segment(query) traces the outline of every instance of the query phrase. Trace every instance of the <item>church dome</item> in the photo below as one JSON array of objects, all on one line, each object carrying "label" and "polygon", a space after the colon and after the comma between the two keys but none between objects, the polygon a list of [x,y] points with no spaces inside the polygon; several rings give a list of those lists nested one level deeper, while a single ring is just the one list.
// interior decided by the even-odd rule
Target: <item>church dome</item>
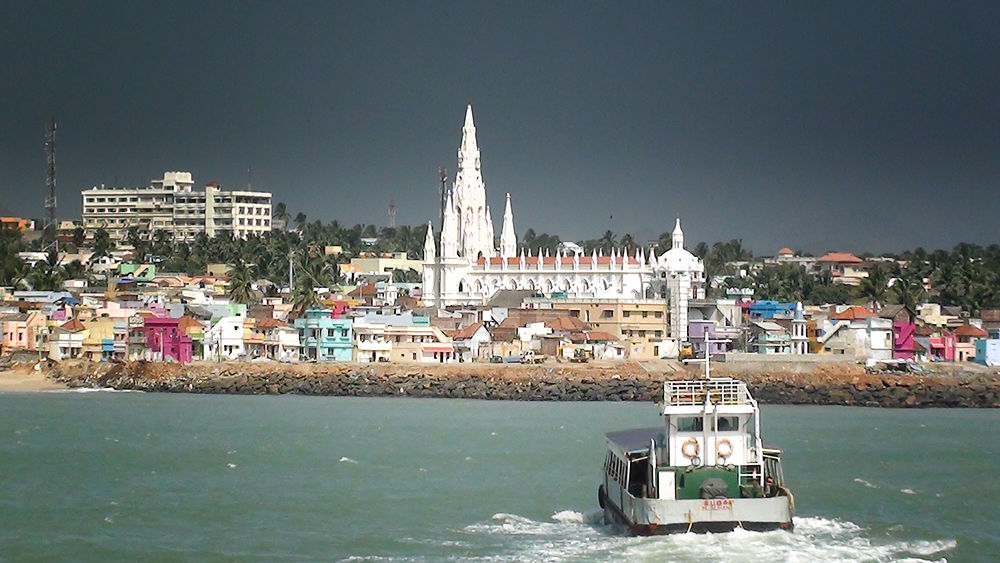
[{"label": "church dome", "polygon": [[658,267],[670,272],[678,272],[682,271],[691,272],[702,272],[704,269],[702,262],[699,258],[683,248],[672,248],[657,258]]},{"label": "church dome", "polygon": [[685,249],[683,247],[683,232],[681,228],[679,216],[676,220],[674,231],[672,233],[672,248],[657,258],[657,268],[670,272],[704,272],[704,267],[700,259]]}]

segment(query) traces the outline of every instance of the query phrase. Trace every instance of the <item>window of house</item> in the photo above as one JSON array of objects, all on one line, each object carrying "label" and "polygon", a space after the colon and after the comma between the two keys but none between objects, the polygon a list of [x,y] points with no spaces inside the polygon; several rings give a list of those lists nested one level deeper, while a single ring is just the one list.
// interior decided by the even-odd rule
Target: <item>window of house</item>
[{"label": "window of house", "polygon": [[578,310],[570,310],[569,313],[571,317],[579,318],[580,316],[580,311]]},{"label": "window of house", "polygon": [[626,318],[630,317],[630,311],[623,311],[623,317]]},{"label": "window of house", "polygon": [[648,316],[648,311],[642,311],[642,318],[647,318]]},{"label": "window of house", "polygon": [[657,311],[655,312],[654,313],[654,317],[657,318],[662,318],[663,314],[662,311]]},{"label": "window of house", "polygon": [[601,316],[604,318],[612,318],[613,314],[613,310],[603,310]]}]

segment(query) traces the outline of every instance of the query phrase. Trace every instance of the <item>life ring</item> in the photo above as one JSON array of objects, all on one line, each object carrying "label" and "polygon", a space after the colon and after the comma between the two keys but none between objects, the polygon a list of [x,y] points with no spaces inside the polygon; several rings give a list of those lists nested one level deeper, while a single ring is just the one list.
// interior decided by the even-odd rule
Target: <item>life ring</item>
[{"label": "life ring", "polygon": [[734,449],[732,444],[731,444],[730,440],[724,438],[719,440],[717,444],[717,456],[721,458],[729,458],[734,453]]},{"label": "life ring", "polygon": [[[700,448],[699,444],[697,440],[693,438],[690,438],[682,444],[681,453],[686,457],[690,459],[696,458],[700,452]],[[689,447],[693,445],[693,449]]]}]

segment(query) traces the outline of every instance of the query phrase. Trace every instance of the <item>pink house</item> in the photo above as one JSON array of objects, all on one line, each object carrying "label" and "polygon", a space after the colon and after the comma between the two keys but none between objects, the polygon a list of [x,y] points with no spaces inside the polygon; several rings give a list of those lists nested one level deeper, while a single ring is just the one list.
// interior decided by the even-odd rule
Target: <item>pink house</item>
[{"label": "pink house", "polygon": [[915,324],[911,322],[893,322],[893,329],[894,336],[893,355],[894,359],[903,359],[910,360],[914,359],[915,353],[915,343],[914,339],[915,331]]},{"label": "pink house", "polygon": [[986,331],[978,327],[966,324],[957,328],[954,332],[957,342],[955,346],[955,359],[960,362],[971,361],[975,358],[976,354],[975,349],[977,340],[987,338],[988,335]]},{"label": "pink house", "polygon": [[0,340],[0,347],[3,353],[18,349],[35,351],[39,349],[42,338],[40,332],[45,330],[45,316],[37,311],[27,313],[8,314],[0,317],[0,327],[2,327],[2,340]]},{"label": "pink house", "polygon": [[886,305],[879,313],[879,317],[891,319],[893,323],[893,359],[911,360],[915,358],[916,343],[914,339],[916,335],[915,314],[910,308],[904,305]]},{"label": "pink house", "polygon": [[189,363],[192,359],[193,341],[180,326],[180,318],[145,317],[143,331],[146,341],[146,346],[154,359],[161,359],[172,358],[181,363]]},{"label": "pink house", "polygon": [[929,354],[932,360],[937,361],[954,361],[956,348],[957,338],[952,332],[942,329],[937,335],[929,337]]}]

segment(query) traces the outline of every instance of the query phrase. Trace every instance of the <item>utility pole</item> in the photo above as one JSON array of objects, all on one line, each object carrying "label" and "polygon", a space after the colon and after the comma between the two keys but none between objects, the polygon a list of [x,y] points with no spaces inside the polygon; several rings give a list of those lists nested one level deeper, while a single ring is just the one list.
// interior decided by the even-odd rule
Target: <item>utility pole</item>
[{"label": "utility pole", "polygon": [[45,229],[52,228],[57,250],[58,252],[58,246],[56,234],[56,216],[57,206],[56,191],[55,136],[57,125],[56,119],[52,117],[47,125],[44,143],[47,164],[46,173],[46,186],[48,189],[48,194],[43,202],[47,213],[46,220]]}]

